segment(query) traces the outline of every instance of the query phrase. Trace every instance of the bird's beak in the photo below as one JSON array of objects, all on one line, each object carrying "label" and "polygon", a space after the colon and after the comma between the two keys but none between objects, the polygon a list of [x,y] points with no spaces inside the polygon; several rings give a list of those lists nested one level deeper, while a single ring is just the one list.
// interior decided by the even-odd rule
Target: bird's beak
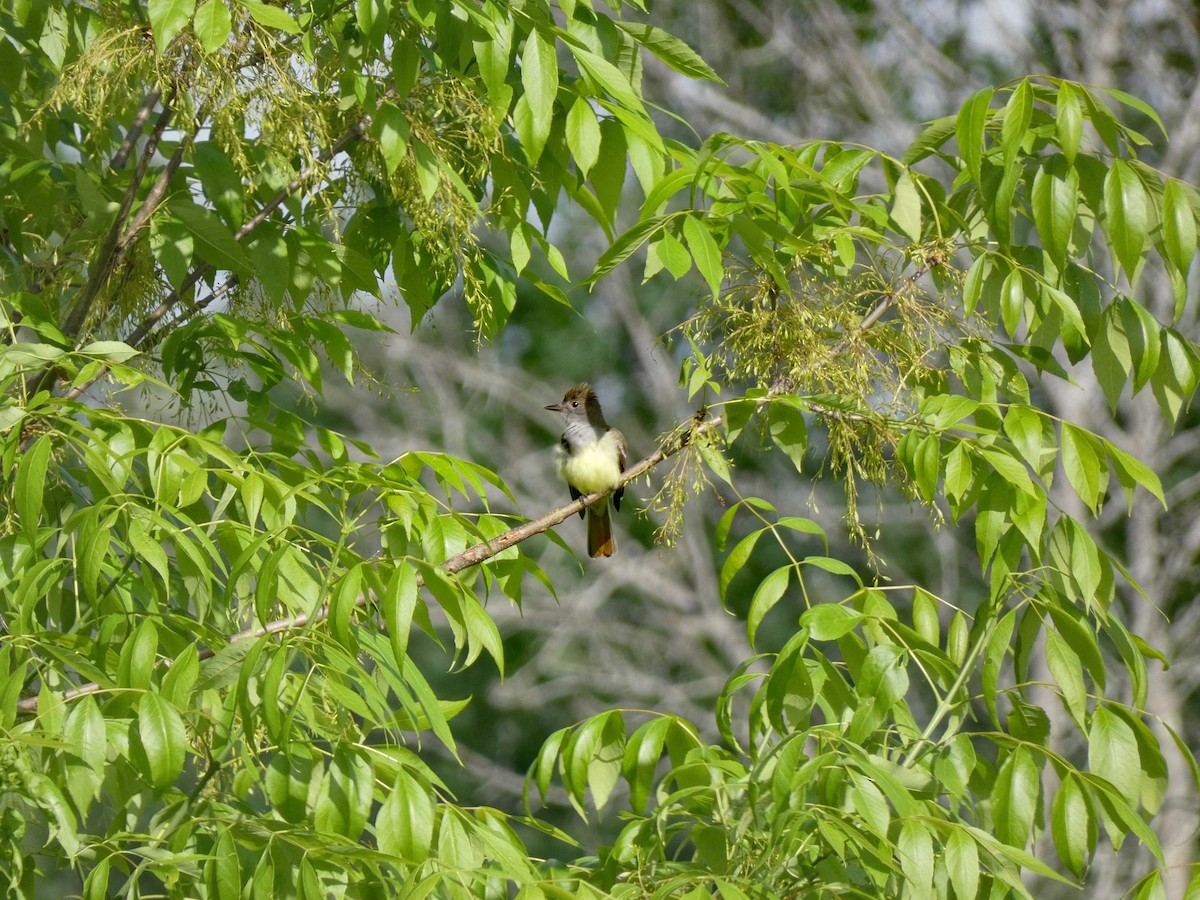
[{"label": "bird's beak", "polygon": [[562,404],[561,404],[549,405],[544,407],[547,411],[562,412]]}]

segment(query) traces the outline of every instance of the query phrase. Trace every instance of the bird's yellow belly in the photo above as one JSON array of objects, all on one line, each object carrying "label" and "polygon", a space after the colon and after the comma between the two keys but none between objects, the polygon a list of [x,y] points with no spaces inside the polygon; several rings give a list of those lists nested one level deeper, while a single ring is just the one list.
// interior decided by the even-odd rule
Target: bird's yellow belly
[{"label": "bird's yellow belly", "polygon": [[614,441],[608,435],[586,447],[578,448],[563,461],[563,473],[568,483],[583,494],[587,494],[610,490],[615,486],[620,476],[619,453]]}]

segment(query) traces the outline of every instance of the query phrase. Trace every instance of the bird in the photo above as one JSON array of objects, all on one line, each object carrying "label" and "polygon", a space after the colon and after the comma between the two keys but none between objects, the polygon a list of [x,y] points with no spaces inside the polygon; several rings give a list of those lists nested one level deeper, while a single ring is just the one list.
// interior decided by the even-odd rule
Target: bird
[{"label": "bird", "polygon": [[[624,436],[605,421],[597,395],[589,384],[581,383],[569,388],[560,404],[545,406],[546,410],[559,412],[565,425],[560,441],[560,469],[568,485],[572,499],[589,494],[612,491],[612,504],[618,511],[625,488],[616,486],[626,466],[627,450]],[[603,497],[579,513],[587,519],[588,554],[591,558],[612,556],[617,546],[612,531],[608,497]]]}]

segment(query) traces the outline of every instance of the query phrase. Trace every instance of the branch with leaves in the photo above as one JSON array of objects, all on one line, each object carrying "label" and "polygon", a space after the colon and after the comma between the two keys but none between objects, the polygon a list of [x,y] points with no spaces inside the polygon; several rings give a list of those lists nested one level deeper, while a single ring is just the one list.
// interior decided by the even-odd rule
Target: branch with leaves
[{"label": "branch with leaves", "polygon": [[[469,548],[440,564],[439,569],[451,575],[485,562],[509,548],[517,545],[562,523],[604,497],[607,492],[586,495]],[[695,440],[720,427],[721,418],[700,413],[691,420],[691,427],[678,429],[653,452],[626,470],[613,490],[620,488],[638,478],[663,461],[684,449]],[[225,641],[229,644],[302,629],[324,621],[329,616],[329,604],[323,604],[316,612],[277,619],[230,635]],[[104,688],[99,682],[88,682],[62,692],[61,702],[69,702],[81,696],[101,692]],[[32,696],[19,700],[16,709],[25,714],[37,714],[40,698]],[[378,604],[378,598],[364,592],[354,604],[357,608],[366,609]],[[197,660],[210,659],[217,652],[209,647],[197,647]],[[418,587],[424,583],[419,573],[415,577]],[[165,667],[171,662],[164,658],[159,664]]]}]

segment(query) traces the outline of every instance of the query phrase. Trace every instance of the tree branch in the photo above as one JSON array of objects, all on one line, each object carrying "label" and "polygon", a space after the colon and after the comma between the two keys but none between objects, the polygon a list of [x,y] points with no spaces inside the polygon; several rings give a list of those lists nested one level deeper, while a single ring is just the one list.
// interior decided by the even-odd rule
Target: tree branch
[{"label": "tree branch", "polygon": [[111,168],[116,169],[123,168],[126,164],[149,119],[154,107],[162,96],[161,87],[154,86],[149,92],[144,99],[128,130],[126,135],[110,163]]}]

